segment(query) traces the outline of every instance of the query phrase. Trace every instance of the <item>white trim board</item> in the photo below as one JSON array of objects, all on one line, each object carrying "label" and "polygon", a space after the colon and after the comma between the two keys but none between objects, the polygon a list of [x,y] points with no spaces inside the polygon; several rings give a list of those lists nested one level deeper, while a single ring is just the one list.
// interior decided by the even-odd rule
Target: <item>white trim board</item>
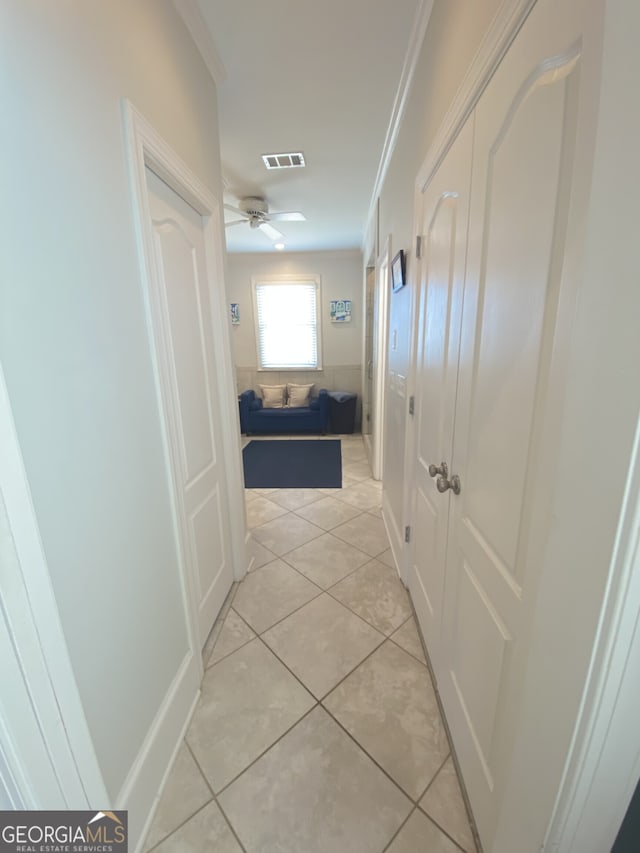
[{"label": "white trim board", "polygon": [[416,187],[422,191],[446,154],[466,120],[474,108],[488,82],[535,3],[535,0],[503,0],[501,5],[483,39],[443,120],[416,178]]},{"label": "white trim board", "polygon": [[[638,707],[640,702],[640,426],[639,422],[615,551],[586,688],[563,783],[548,834],[548,850],[571,853],[608,848],[618,831],[640,776],[640,743],[632,743],[620,734],[637,728]],[[596,775],[602,779],[611,780],[611,784],[593,786]]]},{"label": "white trim board", "polygon": [[212,78],[217,85],[221,85],[227,78],[226,70],[218,52],[211,32],[201,12],[196,0],[172,0],[174,7],[182,19],[202,58]]},{"label": "white trim board", "polygon": [[[0,524],[2,536],[0,547],[0,616],[12,645],[13,659],[6,657],[3,688],[7,693],[0,707],[2,752],[19,799],[30,808],[62,807],[85,809],[109,804],[109,798],[99,766],[71,663],[41,540],[3,373],[0,365],[0,487]],[[27,704],[13,713],[8,703],[13,684]],[[10,680],[10,673],[15,673],[15,683]]]},{"label": "white trim board", "polygon": [[[215,353],[221,391],[219,425],[223,448],[224,481],[231,522],[231,559],[234,577],[239,580],[244,576],[247,566],[244,495],[234,373],[231,357],[223,266],[223,242],[219,202],[129,101],[123,99],[122,105],[133,209],[150,348],[159,402],[172,399],[166,388],[168,377],[162,343],[160,314],[151,284],[157,276],[146,171],[150,169],[201,215],[203,223]],[[136,851],[140,850],[159,799],[157,780],[162,776],[164,784],[198,697],[203,668],[198,626],[197,597],[185,555],[186,541],[180,512],[175,462],[180,451],[172,437],[171,421],[174,416],[162,402],[159,409],[167,469],[171,486],[170,493],[182,592],[188,630],[189,649],[148,732],[117,799],[119,807],[131,809],[131,839]]]},{"label": "white trim board", "polygon": [[[153,239],[148,226],[150,220],[145,173],[146,166],[203,216],[208,268],[220,285],[224,282],[224,243],[219,202],[207,188],[128,100],[123,99],[123,113],[128,153],[132,198],[142,280],[146,281],[153,272],[154,264]],[[243,473],[238,422],[235,369],[232,361],[226,295],[224,286],[213,286],[210,288],[212,321],[216,333],[214,337],[215,353],[220,376],[220,387],[226,390],[227,400],[220,413],[222,435],[224,447],[227,495],[232,520],[231,528],[232,560],[235,580],[241,580],[246,570]],[[162,392],[158,363],[155,367],[159,393]],[[151,318],[151,306],[147,304],[147,314]],[[152,336],[150,325],[147,332]]]},{"label": "white trim board", "polygon": [[[411,36],[404,61],[400,79],[393,105],[369,206],[366,222],[370,224],[377,213],[378,201],[391,161],[404,115],[416,67],[435,0],[420,0],[414,18],[411,30]],[[368,229],[365,229],[365,236],[362,246],[365,257],[369,257],[366,252],[368,242]],[[375,239],[374,251],[378,251],[378,241]]]},{"label": "white trim board", "polygon": [[[142,853],[144,844],[178,751],[183,740],[201,694],[199,689],[194,693],[191,682],[194,666],[193,656],[190,650],[180,665],[122,787],[116,799],[116,809],[129,810],[129,831],[135,853]],[[158,788],[158,779],[162,780]]]},{"label": "white trim board", "polygon": [[374,292],[375,302],[373,332],[374,341],[373,350],[374,374],[373,383],[372,440],[371,467],[374,480],[383,480],[386,407],[388,371],[390,266],[392,257],[391,252],[391,237],[389,234],[376,261],[375,270],[375,288]]}]

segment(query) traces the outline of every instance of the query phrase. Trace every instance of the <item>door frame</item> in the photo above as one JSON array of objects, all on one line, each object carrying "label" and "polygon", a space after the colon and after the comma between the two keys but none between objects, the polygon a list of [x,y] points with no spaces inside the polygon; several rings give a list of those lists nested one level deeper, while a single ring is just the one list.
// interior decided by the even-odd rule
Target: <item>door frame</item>
[{"label": "door frame", "polygon": [[[640,732],[637,727],[637,710],[640,699],[640,532],[640,424],[639,420],[609,574],[585,685],[564,772],[545,838],[544,850],[556,853],[597,853],[612,846],[640,776]],[[420,168],[414,186],[414,234],[421,235],[422,193],[478,100],[487,83],[533,6],[536,0],[503,0]],[[616,66],[610,76],[621,86],[630,70],[622,68],[636,30],[629,21],[630,11],[620,9],[607,12],[604,37],[610,41],[611,64]],[[413,496],[412,456],[416,448],[416,420],[406,417],[404,518],[410,518]],[[638,140],[638,122],[629,111],[627,129],[618,128],[616,134],[625,157],[604,159],[612,171],[634,161],[633,149]],[[415,395],[419,296],[412,291],[411,359],[409,393]],[[612,255],[633,243],[624,229],[609,234]],[[415,258],[409,279],[419,283],[423,260]],[[400,575],[408,581],[409,547],[404,547]],[[608,186],[620,183],[619,173],[609,179]],[[640,10],[633,10],[633,17],[640,26]],[[604,828],[602,814],[609,816]],[[624,42],[627,54],[619,48]]]},{"label": "door frame", "polygon": [[0,500],[0,621],[4,622],[2,629],[11,646],[4,656],[3,679],[8,699],[18,697],[18,704],[1,703],[0,711],[0,771],[15,808],[66,808],[85,809],[111,803],[99,765],[72,667],[39,530],[2,368],[0,364]]},{"label": "door frame", "polygon": [[198,626],[198,606],[195,581],[191,573],[187,547],[186,521],[183,517],[178,476],[180,452],[175,425],[178,419],[171,387],[168,352],[158,297],[160,277],[156,261],[146,171],[147,167],[201,215],[204,234],[208,286],[210,295],[214,351],[219,382],[216,402],[220,413],[220,432],[223,448],[223,464],[230,522],[230,558],[235,580],[240,580],[247,571],[246,527],[237,400],[229,334],[224,269],[224,246],[220,203],[128,99],[123,99],[122,108],[127,150],[132,204],[151,355],[158,397],[166,463],[169,476],[171,504],[190,647],[196,657],[201,675],[203,671]]},{"label": "door frame", "polygon": [[638,706],[640,701],[640,420],[635,437],[631,470],[627,482],[623,511],[621,515],[616,546],[586,687],[562,786],[548,831],[545,849],[570,853],[609,849],[614,841],[640,777],[640,737],[637,733]]},{"label": "door frame", "polygon": [[375,269],[373,349],[373,366],[374,370],[371,442],[372,442],[371,466],[373,479],[383,480],[385,423],[386,407],[386,388],[388,373],[389,284],[389,274],[391,259],[391,239],[388,235],[376,260]]}]

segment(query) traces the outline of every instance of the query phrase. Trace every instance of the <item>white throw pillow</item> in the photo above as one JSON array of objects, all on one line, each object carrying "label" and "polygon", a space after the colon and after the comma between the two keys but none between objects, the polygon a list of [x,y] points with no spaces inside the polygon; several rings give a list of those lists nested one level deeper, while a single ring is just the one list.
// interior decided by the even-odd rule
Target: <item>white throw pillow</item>
[{"label": "white throw pillow", "polygon": [[314,383],[308,384],[297,384],[287,383],[288,403],[288,407],[308,407],[310,402],[311,391],[314,387]]},{"label": "white throw pillow", "polygon": [[286,384],[273,386],[259,385],[263,400],[263,408],[284,408],[286,404],[285,400],[286,394]]}]

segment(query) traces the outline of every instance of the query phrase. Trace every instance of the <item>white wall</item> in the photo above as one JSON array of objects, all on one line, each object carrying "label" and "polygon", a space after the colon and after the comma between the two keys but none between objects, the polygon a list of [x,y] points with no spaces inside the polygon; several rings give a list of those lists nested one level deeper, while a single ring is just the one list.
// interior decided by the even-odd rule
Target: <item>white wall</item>
[{"label": "white wall", "polygon": [[[256,387],[257,381],[268,384],[280,377],[279,372],[258,373],[251,277],[262,275],[303,275],[316,274],[321,277],[321,310],[323,371],[295,373],[296,377],[308,377],[319,387],[360,393],[363,325],[362,288],[362,256],[359,250],[345,251],[277,254],[247,253],[227,255],[227,290],[229,302],[238,302],[240,307],[240,324],[232,327],[232,341],[239,391]],[[352,322],[347,324],[331,324],[329,317],[329,302],[334,299],[352,299]],[[283,374],[283,381],[294,381],[291,374]]]},{"label": "white wall", "polygon": [[435,0],[425,39],[420,54],[396,146],[380,196],[379,215],[379,230],[381,245],[390,234],[393,255],[402,247],[407,254],[408,286],[390,296],[389,342],[397,341],[396,349],[389,349],[389,381],[386,399],[386,425],[383,475],[386,507],[392,516],[389,520],[394,531],[399,533],[408,521],[408,508],[403,507],[404,484],[405,435],[408,408],[407,399],[411,357],[412,298],[415,294],[414,267],[415,236],[413,222],[415,180],[431,143],[500,4],[499,0],[480,0],[470,3],[465,0]]},{"label": "white wall", "polygon": [[215,87],[170,0],[67,0],[51,3],[34,0],[4,0],[0,50],[3,115],[2,270],[0,277],[0,354],[44,548],[77,682],[107,789],[115,800],[188,647],[180,589],[158,410],[146,328],[126,166],[120,100],[128,97],[217,196],[220,184]]}]

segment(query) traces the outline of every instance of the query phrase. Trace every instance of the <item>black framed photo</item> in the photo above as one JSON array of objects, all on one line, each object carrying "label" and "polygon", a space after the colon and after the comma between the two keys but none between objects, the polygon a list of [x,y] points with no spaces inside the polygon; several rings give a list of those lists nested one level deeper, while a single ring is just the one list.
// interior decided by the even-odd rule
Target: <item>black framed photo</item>
[{"label": "black framed photo", "polygon": [[405,255],[404,250],[400,249],[394,257],[391,266],[392,291],[395,292],[402,288],[406,284],[405,273]]}]

